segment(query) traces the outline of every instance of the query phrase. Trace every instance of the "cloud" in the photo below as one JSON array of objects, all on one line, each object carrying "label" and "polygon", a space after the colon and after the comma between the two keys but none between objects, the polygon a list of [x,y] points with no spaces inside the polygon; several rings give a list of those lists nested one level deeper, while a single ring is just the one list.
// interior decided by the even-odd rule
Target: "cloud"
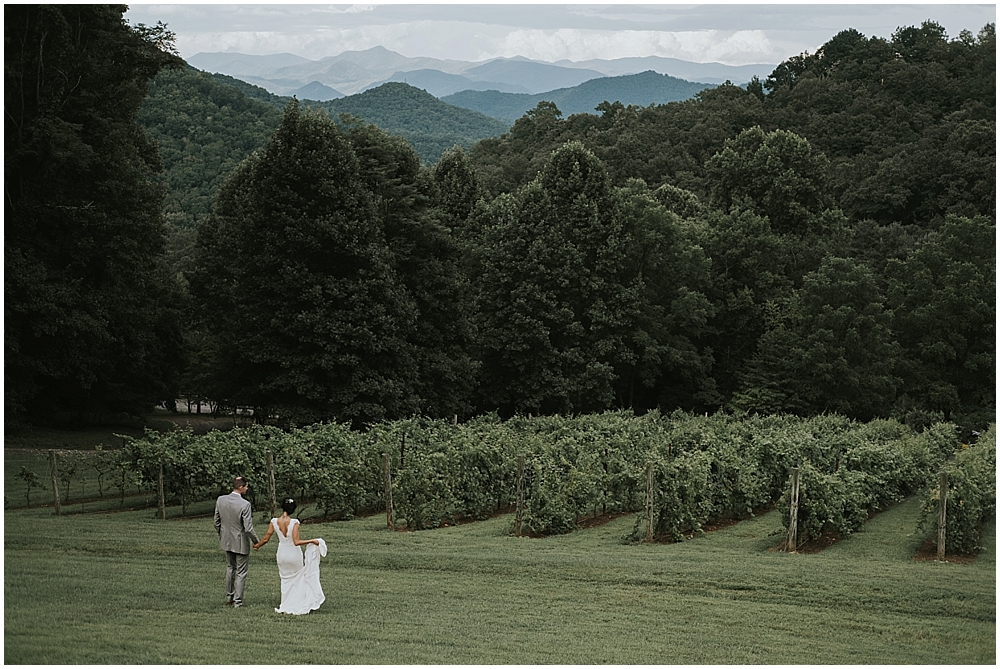
[{"label": "cloud", "polygon": [[606,58],[656,55],[702,62],[722,62],[728,64],[775,63],[807,50],[813,51],[843,29],[854,28],[869,36],[889,37],[898,26],[918,25],[927,18],[940,22],[954,38],[962,28],[977,32],[985,23],[996,20],[996,5],[955,5],[814,4],[804,2],[793,4],[680,5],[667,3],[642,5],[606,4],[408,4],[302,5],[280,4],[174,5],[132,4],[125,18],[151,25],[162,19],[177,35],[177,47],[185,58],[201,51],[236,51],[252,54],[288,52],[315,59],[379,45],[407,56],[479,60],[500,56],[522,56],[544,60]]},{"label": "cloud", "polygon": [[617,31],[570,29],[512,29],[490,25],[453,22],[418,21],[384,25],[370,25],[340,29],[320,25],[294,31],[243,31],[207,32],[194,35],[178,35],[178,47],[182,54],[225,51],[256,54],[289,52],[316,60],[344,52],[382,46],[410,57],[422,56],[480,61],[492,58],[521,56],[542,61],[605,59],[625,57],[662,56],[697,62],[720,62],[733,65],[778,62],[782,56],[762,31],[734,31],[724,32],[712,30],[675,32],[623,30]]},{"label": "cloud", "polygon": [[709,29],[674,31],[662,29],[692,11],[682,6],[520,5],[477,5],[472,3],[451,5],[131,5],[127,16],[131,21],[151,24],[164,19],[176,33],[178,51],[187,58],[199,52],[228,51],[257,54],[289,52],[315,60],[347,51],[382,46],[410,57],[425,56],[446,59],[481,60],[502,56],[520,56],[545,60],[606,58],[658,55],[694,60],[717,60],[734,64],[781,60],[763,31],[753,32],[753,39],[735,37],[740,32]]},{"label": "cloud", "polygon": [[539,60],[554,61],[564,59],[579,61],[595,58],[610,59],[624,57],[660,56],[699,62],[721,62],[734,65],[768,62],[779,59],[781,55],[771,43],[763,30],[751,30],[723,32],[715,30],[683,31],[679,32],[626,30],[614,31],[570,29],[546,30],[521,29],[509,31],[501,43],[490,50],[480,52],[480,59],[501,56],[510,57],[519,55]]},{"label": "cloud", "polygon": [[294,31],[242,31],[208,32],[187,36],[178,34],[177,45],[182,55],[192,55],[199,52],[229,51],[250,54],[292,53],[315,60],[352,50],[361,50],[380,45],[392,49],[393,45],[408,37],[414,26],[398,24],[388,26],[374,25],[348,29],[336,29],[320,26]]}]

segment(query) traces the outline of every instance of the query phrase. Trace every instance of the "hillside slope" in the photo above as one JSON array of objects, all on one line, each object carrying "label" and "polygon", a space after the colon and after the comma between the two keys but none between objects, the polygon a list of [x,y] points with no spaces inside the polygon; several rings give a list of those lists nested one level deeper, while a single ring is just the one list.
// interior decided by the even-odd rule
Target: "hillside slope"
[{"label": "hillside slope", "polygon": [[[168,219],[176,226],[189,227],[211,213],[214,193],[226,175],[250,153],[263,146],[280,123],[283,108],[291,98],[272,95],[263,89],[225,75],[210,75],[190,67],[179,70],[166,70],[154,79],[140,113],[140,123],[159,147],[168,188],[165,210]],[[434,162],[446,150],[457,144],[469,147],[481,138],[501,135],[509,129],[507,124],[471,111],[448,105],[423,91],[401,83],[389,83],[361,94],[322,102],[306,100],[304,105],[322,109],[336,119],[344,112],[408,139],[425,162]]]},{"label": "hillside slope", "polygon": [[406,138],[414,147],[424,162],[435,162],[444,151],[457,144],[469,147],[478,140],[501,135],[509,129],[509,124],[474,111],[445,103],[426,92],[404,83],[390,82],[358,94],[315,104],[333,117],[346,113],[374,124],[388,132]]},{"label": "hillside slope", "polygon": [[[499,136],[509,129],[511,123],[468,109],[446,103],[422,90],[401,82],[389,82],[378,87],[356,94],[331,100],[319,101],[303,98],[304,105],[322,109],[336,119],[342,114],[349,114],[376,125],[388,132],[406,138],[413,146],[423,162],[435,163],[442,153],[456,144],[469,148],[480,139]],[[292,97],[275,95],[260,87],[226,75],[216,74],[211,76],[221,83],[237,88],[248,97],[282,109]]]},{"label": "hillside slope", "polygon": [[[443,102],[427,92],[401,82],[389,82],[365,92],[325,101],[304,100],[305,106],[321,108],[336,120],[341,114],[349,114],[376,125],[390,134],[402,136],[413,145],[422,161],[433,164],[446,151],[457,144],[469,148],[481,139],[500,136],[510,128],[510,123],[488,116],[476,111]],[[238,88],[248,97],[282,109],[292,97],[270,93],[260,87],[222,74],[214,74],[215,80]]]},{"label": "hillside slope", "polygon": [[152,82],[140,112],[139,123],[144,127],[149,138],[158,145],[168,187],[165,210],[168,220],[177,227],[190,227],[211,213],[215,191],[229,172],[253,151],[261,147],[280,124],[281,112],[277,106],[246,95],[242,89],[193,68],[163,70]]}]

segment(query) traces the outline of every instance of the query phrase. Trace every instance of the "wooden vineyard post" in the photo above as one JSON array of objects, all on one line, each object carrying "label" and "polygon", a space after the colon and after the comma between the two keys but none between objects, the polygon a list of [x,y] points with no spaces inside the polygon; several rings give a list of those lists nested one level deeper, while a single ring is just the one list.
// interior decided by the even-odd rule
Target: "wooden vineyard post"
[{"label": "wooden vineyard post", "polygon": [[52,486],[54,497],[54,506],[56,515],[61,515],[61,507],[58,486],[58,475],[56,453],[54,450],[49,450],[49,454],[50,470],[52,482]]},{"label": "wooden vineyard post", "polygon": [[645,541],[650,544],[653,539],[653,465],[652,461],[647,461],[646,466],[646,498],[645,502],[646,524],[646,532]]},{"label": "wooden vineyard post", "polygon": [[937,541],[937,559],[944,562],[946,549],[946,514],[948,485],[946,472],[941,471],[939,479],[938,530]]},{"label": "wooden vineyard post", "polygon": [[792,468],[790,503],[790,513],[788,535],[785,548],[786,552],[795,553],[797,546],[797,523],[799,496],[799,468]]},{"label": "wooden vineyard post", "polygon": [[159,467],[158,484],[158,515],[161,520],[165,520],[166,516],[165,509],[164,480],[163,466],[162,463]]},{"label": "wooden vineyard post", "polygon": [[521,536],[521,529],[524,500],[524,455],[517,455],[516,501],[515,536]]},{"label": "wooden vineyard post", "polygon": [[268,474],[268,478],[270,509],[270,517],[273,518],[277,517],[276,510],[277,506],[276,501],[276,490],[274,470],[274,465],[273,452],[270,450],[266,450],[266,461]]},{"label": "wooden vineyard post", "polygon": [[383,452],[383,471],[385,490],[385,497],[386,515],[387,529],[394,530],[395,526],[391,487],[392,487],[389,454]]}]

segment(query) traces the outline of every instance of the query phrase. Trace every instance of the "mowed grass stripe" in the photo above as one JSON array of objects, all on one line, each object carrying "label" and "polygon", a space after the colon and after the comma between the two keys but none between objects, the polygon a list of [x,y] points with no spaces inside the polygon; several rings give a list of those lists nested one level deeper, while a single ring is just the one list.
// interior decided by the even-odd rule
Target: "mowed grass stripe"
[{"label": "mowed grass stripe", "polygon": [[535,540],[508,536],[510,517],[417,533],[387,532],[382,517],[303,526],[304,535],[326,537],[331,549],[321,571],[328,600],[320,610],[302,618],[273,614],[281,596],[272,548],[252,556],[247,606],[234,612],[223,605],[223,560],[210,519],[158,521],[151,511],[54,517],[50,508],[5,513],[5,663],[349,663],[353,664],[598,663],[802,663],[967,664],[995,662],[995,555],[992,531],[981,559],[970,565],[913,562],[919,502],[914,499],[875,517],[863,531],[816,555],[789,555],[767,551],[781,540],[780,518],[774,512],[676,545],[622,545],[621,539],[635,520],[633,516],[569,535]]}]

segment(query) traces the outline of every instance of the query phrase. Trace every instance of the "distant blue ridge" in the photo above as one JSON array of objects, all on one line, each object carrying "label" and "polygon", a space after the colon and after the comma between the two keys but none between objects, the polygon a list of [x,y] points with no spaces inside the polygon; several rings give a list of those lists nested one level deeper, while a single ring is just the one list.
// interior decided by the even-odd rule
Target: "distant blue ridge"
[{"label": "distant blue ridge", "polygon": [[691,82],[650,71],[637,74],[592,79],[577,86],[530,95],[492,91],[467,90],[440,98],[444,102],[512,123],[543,101],[554,102],[564,116],[580,113],[596,114],[595,108],[603,102],[619,102],[625,105],[645,106],[685,100],[706,89],[715,88],[714,84]]}]

